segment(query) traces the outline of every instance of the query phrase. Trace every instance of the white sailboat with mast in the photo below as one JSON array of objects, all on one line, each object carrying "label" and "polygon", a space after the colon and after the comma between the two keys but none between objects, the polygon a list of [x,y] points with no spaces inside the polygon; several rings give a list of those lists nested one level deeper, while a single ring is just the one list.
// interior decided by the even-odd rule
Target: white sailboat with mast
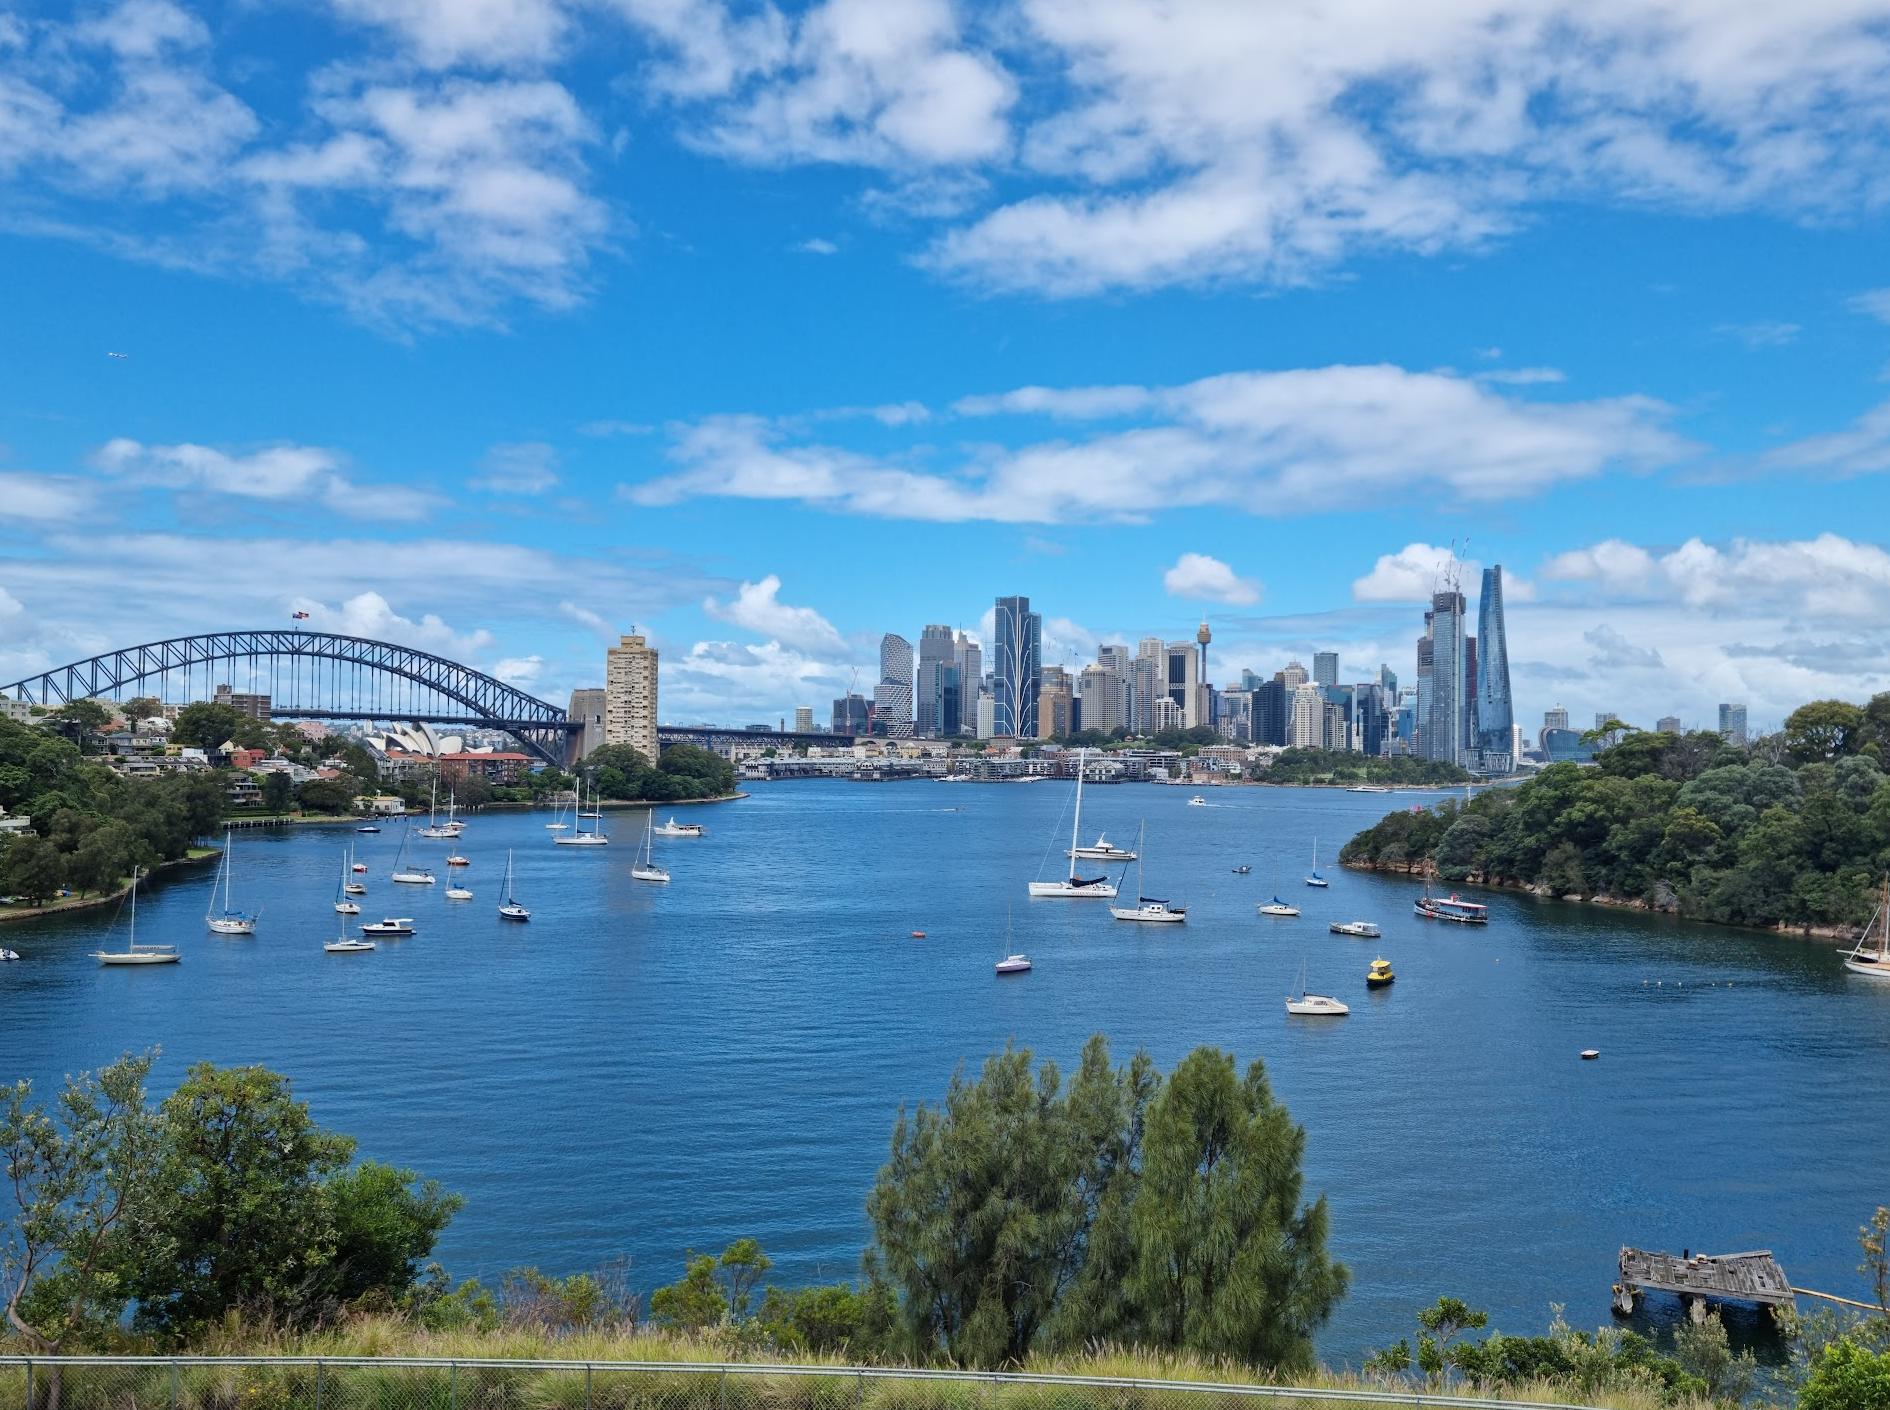
[{"label": "white sailboat with mast", "polygon": [[1059,881],[1033,881],[1028,884],[1028,895],[1032,897],[1051,897],[1115,899],[1118,887],[1106,877],[1086,878],[1078,876],[1078,856],[1084,778],[1087,750],[1079,749],[1073,820],[1069,848],[1069,866],[1066,878]]},{"label": "white sailboat with mast", "polygon": [[513,864],[512,851],[508,848],[508,856],[503,888],[503,900],[498,908],[498,914],[502,920],[525,922],[530,920],[530,911],[516,900],[513,888]]},{"label": "white sailboat with mast", "polygon": [[1183,923],[1186,919],[1186,907],[1163,899],[1146,896],[1143,876],[1146,826],[1145,820],[1139,830],[1136,850],[1138,881],[1138,903],[1133,907],[1111,906],[1111,915],[1121,921],[1153,923]]},{"label": "white sailboat with mast", "polygon": [[458,831],[450,820],[446,825],[440,825],[437,821],[437,773],[430,788],[428,825],[418,830],[418,836],[429,839],[448,839],[458,836]]},{"label": "white sailboat with mast", "polygon": [[596,829],[588,831],[579,826],[568,835],[557,836],[553,840],[555,845],[574,846],[599,846],[608,844],[609,838],[603,831],[601,813],[594,807],[590,814],[580,811],[575,815],[580,818],[589,816],[598,818]]},{"label": "white sailboat with mast", "polygon": [[429,869],[409,865],[406,861],[407,846],[411,833],[410,828],[403,836],[400,851],[390,878],[392,882],[405,884],[431,885],[436,883],[436,879]]},{"label": "white sailboat with mast", "polygon": [[665,869],[655,866],[653,858],[654,813],[652,809],[646,816],[646,839],[630,872],[632,879],[655,883],[667,883],[671,880],[670,873]]},{"label": "white sailboat with mast", "polygon": [[344,855],[334,907],[335,912],[342,915],[356,915],[360,913],[360,906],[348,898],[350,888],[348,862]]},{"label": "white sailboat with mast", "polygon": [[1890,980],[1890,876],[1884,882],[1881,900],[1857,945],[1845,955],[1844,961],[1847,972],[1866,976],[1873,979]]},{"label": "white sailboat with mast", "polygon": [[134,869],[129,896],[130,910],[128,945],[124,951],[95,951],[93,957],[103,966],[146,966],[177,963],[181,957],[175,945],[161,944],[140,945],[136,938],[137,892],[141,873]]},{"label": "white sailboat with mast", "polygon": [[1329,881],[1323,877],[1318,868],[1318,850],[1317,839],[1315,834],[1313,846],[1312,868],[1305,880],[1305,884],[1310,887],[1324,889],[1329,887]]},{"label": "white sailboat with mast", "polygon": [[[224,850],[206,914],[206,925],[212,933],[227,936],[253,936],[260,913],[254,916],[234,908],[232,891],[233,849],[234,829],[226,829]],[[223,895],[223,907],[220,912],[215,908],[219,884]]]}]

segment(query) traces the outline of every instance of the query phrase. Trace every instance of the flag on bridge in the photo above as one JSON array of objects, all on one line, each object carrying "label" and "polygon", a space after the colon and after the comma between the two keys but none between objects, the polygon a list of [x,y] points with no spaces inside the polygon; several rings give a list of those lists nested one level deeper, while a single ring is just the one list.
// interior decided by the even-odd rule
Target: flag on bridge
[{"label": "flag on bridge", "polygon": [[292,620],[305,620],[310,617],[310,613],[306,611],[296,611],[292,613]]}]

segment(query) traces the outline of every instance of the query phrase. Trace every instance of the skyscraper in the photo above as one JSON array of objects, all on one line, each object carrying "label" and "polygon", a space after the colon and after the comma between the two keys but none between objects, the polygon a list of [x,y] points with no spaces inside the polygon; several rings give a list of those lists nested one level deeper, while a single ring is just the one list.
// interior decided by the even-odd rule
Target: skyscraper
[{"label": "skyscraper", "polygon": [[1484,570],[1480,589],[1475,704],[1477,730],[1476,747],[1483,756],[1482,767],[1489,772],[1507,772],[1516,765],[1511,750],[1514,715],[1507,651],[1502,569],[1500,563]]},{"label": "skyscraper", "polygon": [[1659,717],[1656,726],[1656,731],[1663,734],[1676,736],[1682,734],[1683,730],[1682,723],[1679,717],[1671,716]]},{"label": "skyscraper", "polygon": [[922,737],[949,737],[960,733],[959,704],[960,692],[957,663],[957,644],[950,626],[932,624],[923,628],[919,646],[915,700],[915,730]]},{"label": "skyscraper", "polygon": [[1165,668],[1162,690],[1176,705],[1181,712],[1182,728],[1190,728],[1206,722],[1203,718],[1198,656],[1195,645],[1185,641],[1169,642],[1165,649]]},{"label": "skyscraper", "polygon": [[1748,743],[1747,710],[1743,703],[1720,703],[1719,708],[1719,733],[1729,742],[1741,747]]},{"label": "skyscraper", "polygon": [[637,750],[653,766],[660,757],[657,734],[658,686],[658,652],[648,646],[642,635],[622,635],[620,643],[607,651],[604,722],[604,743],[625,744]]},{"label": "skyscraper", "polygon": [[997,597],[995,605],[994,659],[992,663],[995,735],[999,737],[1038,738],[1038,697],[1041,686],[1041,618],[1031,610],[1029,598],[1025,596]]},{"label": "skyscraper", "polygon": [[913,732],[913,689],[914,661],[912,644],[898,634],[888,633],[882,637],[880,648],[880,680],[874,687],[874,718],[875,732],[891,737],[910,737]]},{"label": "skyscraper", "polygon": [[1337,686],[1338,680],[1339,658],[1336,652],[1323,651],[1315,653],[1312,672],[1312,683],[1324,687]]},{"label": "skyscraper", "polygon": [[977,641],[959,631],[954,642],[955,661],[958,677],[961,725],[961,732],[969,734],[976,732],[976,703],[979,696],[984,672],[981,646]]},{"label": "skyscraper", "polygon": [[1049,739],[1062,738],[1071,733],[1074,695],[1072,680],[1061,666],[1050,665],[1042,668],[1038,701],[1038,738]]},{"label": "skyscraper", "polygon": [[1310,748],[1323,748],[1327,745],[1325,722],[1326,702],[1318,687],[1310,683],[1302,683],[1292,689],[1286,742],[1289,747]]},{"label": "skyscraper", "polygon": [[1463,761],[1465,714],[1465,617],[1468,605],[1461,591],[1448,587],[1433,594],[1429,637],[1431,645],[1430,698],[1427,716],[1420,725],[1423,754],[1428,759],[1460,765]]},{"label": "skyscraper", "polygon": [[1108,732],[1129,726],[1129,700],[1131,688],[1126,673],[1110,669],[1104,660],[1084,668],[1079,677],[1078,687],[1082,705],[1083,728]]},{"label": "skyscraper", "polygon": [[798,733],[810,733],[814,730],[813,709],[809,706],[797,706],[795,710],[794,725],[794,731]]},{"label": "skyscraper", "polygon": [[1308,683],[1310,678],[1303,664],[1294,659],[1284,669],[1276,674],[1275,679],[1281,683],[1290,691],[1300,685]]},{"label": "skyscraper", "polygon": [[831,731],[837,736],[852,738],[867,734],[869,726],[869,712],[867,699],[855,693],[851,693],[832,702]]}]

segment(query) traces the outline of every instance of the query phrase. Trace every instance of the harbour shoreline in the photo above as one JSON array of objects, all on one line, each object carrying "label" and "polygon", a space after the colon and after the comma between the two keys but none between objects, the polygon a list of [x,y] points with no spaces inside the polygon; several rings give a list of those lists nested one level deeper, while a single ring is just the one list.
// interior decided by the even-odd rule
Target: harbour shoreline
[{"label": "harbour shoreline", "polygon": [[[0,908],[0,923],[36,919],[92,909],[119,901],[129,892],[132,882],[129,877],[116,887],[84,898],[69,898],[49,905],[27,908]],[[161,862],[144,875],[146,880],[176,869],[202,865],[221,856],[222,848],[193,848],[183,857]]]}]

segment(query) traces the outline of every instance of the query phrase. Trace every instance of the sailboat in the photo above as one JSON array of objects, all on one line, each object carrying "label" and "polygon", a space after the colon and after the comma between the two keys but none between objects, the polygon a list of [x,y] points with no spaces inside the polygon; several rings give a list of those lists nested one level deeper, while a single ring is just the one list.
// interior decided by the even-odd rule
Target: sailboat
[{"label": "sailboat", "polygon": [[1133,907],[1111,906],[1111,914],[1115,919],[1123,921],[1157,923],[1181,923],[1186,921],[1186,908],[1163,899],[1149,897],[1145,894],[1143,876],[1146,825],[1144,821],[1139,832],[1136,851],[1138,878],[1138,904]]},{"label": "sailboat", "polygon": [[1087,750],[1079,750],[1074,812],[1069,850],[1069,868],[1065,880],[1051,882],[1035,881],[1028,883],[1028,895],[1032,897],[1057,897],[1115,899],[1118,888],[1105,877],[1083,878],[1078,876],[1076,855],[1080,833],[1083,787]]},{"label": "sailboat", "polygon": [[354,848],[351,842],[347,856],[347,872],[342,889],[345,895],[366,895],[366,885],[352,878],[367,871],[366,864],[354,860]]},{"label": "sailboat", "polygon": [[572,800],[571,796],[561,793],[557,800],[554,816],[554,820],[544,825],[547,830],[558,831],[566,831],[569,825],[563,821],[564,812],[567,805]]},{"label": "sailboat", "polygon": [[[1032,963],[1027,954],[1014,951],[995,963],[994,969],[998,976],[1026,973],[1032,969]],[[1014,942],[1012,931],[1012,917],[1010,909],[1007,904],[1007,945]]]},{"label": "sailboat", "polygon": [[390,880],[396,883],[434,885],[436,881],[430,870],[408,865],[405,860],[408,841],[411,834],[411,830],[403,833],[401,848],[393,871],[390,875]]},{"label": "sailboat", "polygon": [[655,865],[653,858],[654,815],[652,810],[646,816],[646,839],[630,872],[632,879],[648,882],[667,883],[672,879],[668,871]]},{"label": "sailboat", "polygon": [[360,913],[360,905],[346,898],[350,888],[348,864],[344,857],[342,872],[340,876],[334,907],[335,912],[342,915],[356,915]]},{"label": "sailboat", "polygon": [[501,919],[511,921],[530,921],[530,911],[516,900],[513,889],[513,874],[512,851],[508,849],[507,866],[503,886],[504,899],[498,907],[498,913]]},{"label": "sailboat", "polygon": [[449,839],[458,836],[458,831],[449,819],[448,825],[437,824],[437,775],[433,781],[430,789],[428,825],[418,830],[418,836],[430,839]]},{"label": "sailboat", "polygon": [[[232,863],[234,830],[226,830],[224,851],[221,859],[217,878],[213,885],[209,909],[206,913],[206,923],[211,932],[219,935],[234,936],[253,936],[259,915],[253,916],[235,909],[232,902]],[[217,888],[220,883],[223,894],[223,910],[219,913],[216,909]]]},{"label": "sailboat", "polygon": [[[594,808],[591,813],[577,812],[579,818],[587,816],[598,817],[596,830],[587,831],[579,827],[567,836],[558,836],[553,839],[555,845],[576,846],[597,846],[606,845],[609,840],[602,829],[601,820]],[[582,806],[580,799],[578,806]]]},{"label": "sailboat", "polygon": [[1313,848],[1312,869],[1304,881],[1307,886],[1324,889],[1329,887],[1329,882],[1321,874],[1318,867],[1318,849],[1316,835],[1313,842]]},{"label": "sailboat", "polygon": [[[350,953],[369,952],[375,950],[376,944],[370,939],[350,937],[345,928],[333,941],[325,943],[323,947],[326,953]],[[354,910],[358,914],[358,906]]]},{"label": "sailboat", "polygon": [[1845,955],[1845,967],[1848,972],[1864,975],[1874,979],[1890,979],[1890,877],[1886,877],[1882,899],[1856,946]]},{"label": "sailboat", "polygon": [[136,917],[137,895],[140,873],[134,869],[130,893],[129,938],[127,948],[122,951],[95,951],[93,957],[105,966],[142,966],[178,963],[180,956],[175,945],[152,944],[140,945],[136,938]]},{"label": "sailboat", "polygon": [[1298,985],[1298,995],[1286,997],[1286,1009],[1289,1015],[1304,1016],[1345,1016],[1349,1014],[1349,1006],[1333,997],[1311,993],[1306,990],[1306,965],[1302,962]]},{"label": "sailboat", "polygon": [[1272,917],[1298,917],[1301,913],[1300,908],[1284,901],[1278,894],[1278,876],[1276,871],[1274,894],[1270,900],[1257,906],[1257,911],[1260,915]]}]

